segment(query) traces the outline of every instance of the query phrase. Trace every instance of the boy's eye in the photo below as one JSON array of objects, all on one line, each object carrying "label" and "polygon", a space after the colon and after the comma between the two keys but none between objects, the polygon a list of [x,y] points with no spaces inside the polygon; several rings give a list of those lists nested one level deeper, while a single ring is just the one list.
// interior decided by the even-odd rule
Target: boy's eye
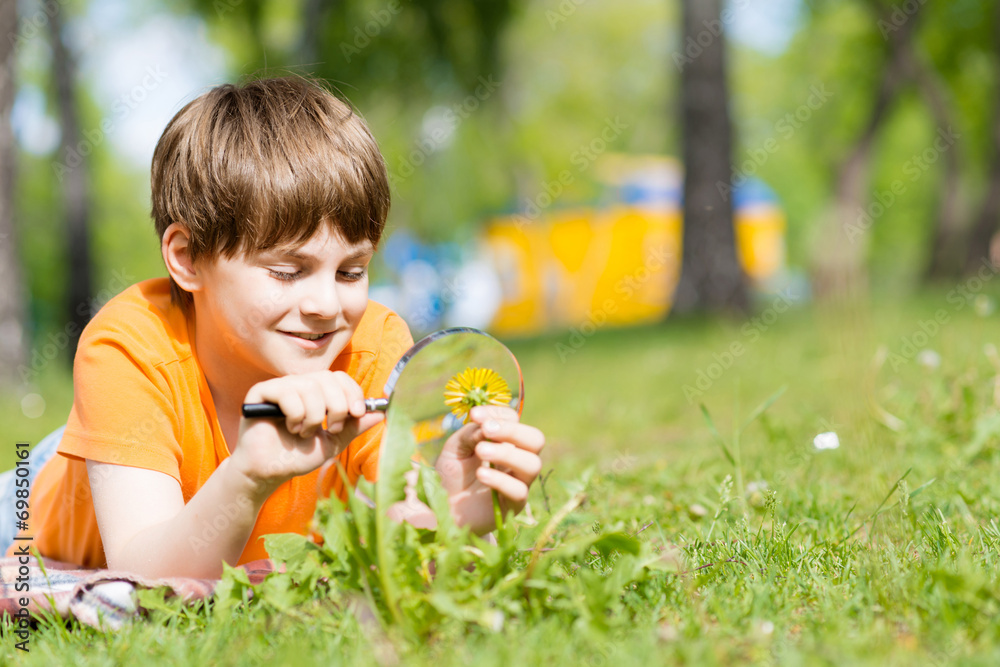
[{"label": "boy's eye", "polygon": [[353,282],[361,280],[367,275],[367,269],[363,269],[359,271],[340,271],[339,273],[343,279],[349,282]]},{"label": "boy's eye", "polygon": [[301,275],[301,271],[290,272],[280,271],[273,269],[268,269],[271,276],[279,280],[286,281],[291,281],[295,279]]}]

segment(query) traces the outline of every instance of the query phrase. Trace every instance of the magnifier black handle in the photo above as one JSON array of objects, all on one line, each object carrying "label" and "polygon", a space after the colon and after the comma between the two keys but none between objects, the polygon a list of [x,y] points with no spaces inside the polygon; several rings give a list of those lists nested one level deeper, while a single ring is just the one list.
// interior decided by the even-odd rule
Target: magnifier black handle
[{"label": "magnifier black handle", "polygon": [[[277,404],[269,403],[248,403],[242,405],[242,413],[245,418],[267,418],[284,417],[285,415]],[[385,411],[389,405],[389,400],[385,398],[367,398],[365,400],[366,412],[372,412]]]}]

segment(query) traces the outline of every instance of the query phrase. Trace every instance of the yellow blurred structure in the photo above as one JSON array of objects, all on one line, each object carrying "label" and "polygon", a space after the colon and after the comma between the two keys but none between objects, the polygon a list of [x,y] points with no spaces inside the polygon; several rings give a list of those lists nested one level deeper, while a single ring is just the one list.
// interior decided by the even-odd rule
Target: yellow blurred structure
[{"label": "yellow blurred structure", "polygon": [[745,272],[756,281],[762,281],[774,275],[785,266],[785,243],[786,221],[784,212],[780,207],[752,204],[735,210],[735,227],[738,255]]},{"label": "yellow blurred structure", "polygon": [[[617,171],[618,201],[608,207],[564,210],[531,220],[517,215],[492,220],[484,235],[495,261],[503,291],[502,302],[490,328],[499,335],[528,336],[548,330],[609,325],[630,325],[659,320],[668,314],[680,272],[682,252],[682,218],[679,197],[679,168],[675,161],[660,158],[652,171],[647,158],[639,171]],[[773,198],[757,193],[734,199],[738,256],[746,272],[754,281],[765,281],[785,266],[785,214]]]}]

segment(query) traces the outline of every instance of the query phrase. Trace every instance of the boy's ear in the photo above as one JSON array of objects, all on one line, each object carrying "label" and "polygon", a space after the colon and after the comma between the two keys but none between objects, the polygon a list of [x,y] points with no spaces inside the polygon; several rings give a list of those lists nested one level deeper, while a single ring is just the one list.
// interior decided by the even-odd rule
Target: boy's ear
[{"label": "boy's ear", "polygon": [[183,224],[174,222],[163,233],[161,244],[161,251],[167,271],[178,286],[184,290],[190,292],[200,291],[202,284],[202,277],[192,261],[190,255],[190,232]]}]

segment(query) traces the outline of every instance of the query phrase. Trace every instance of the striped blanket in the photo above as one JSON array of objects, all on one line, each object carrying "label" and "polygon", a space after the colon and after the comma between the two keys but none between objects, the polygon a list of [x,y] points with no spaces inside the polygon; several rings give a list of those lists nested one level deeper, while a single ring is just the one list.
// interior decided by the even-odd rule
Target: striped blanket
[{"label": "striped blanket", "polygon": [[[35,619],[43,611],[51,611],[63,618],[77,618],[81,623],[97,628],[118,629],[127,621],[142,613],[134,594],[137,589],[168,588],[168,596],[178,596],[187,601],[201,600],[212,595],[218,580],[183,578],[150,579],[122,571],[80,569],[76,565],[45,559],[40,565],[34,557],[25,557],[26,563],[21,563],[18,557],[0,558],[0,616],[23,617],[22,607]],[[251,583],[257,584],[278,568],[273,561],[264,559],[251,562],[239,567],[246,571]]]}]

